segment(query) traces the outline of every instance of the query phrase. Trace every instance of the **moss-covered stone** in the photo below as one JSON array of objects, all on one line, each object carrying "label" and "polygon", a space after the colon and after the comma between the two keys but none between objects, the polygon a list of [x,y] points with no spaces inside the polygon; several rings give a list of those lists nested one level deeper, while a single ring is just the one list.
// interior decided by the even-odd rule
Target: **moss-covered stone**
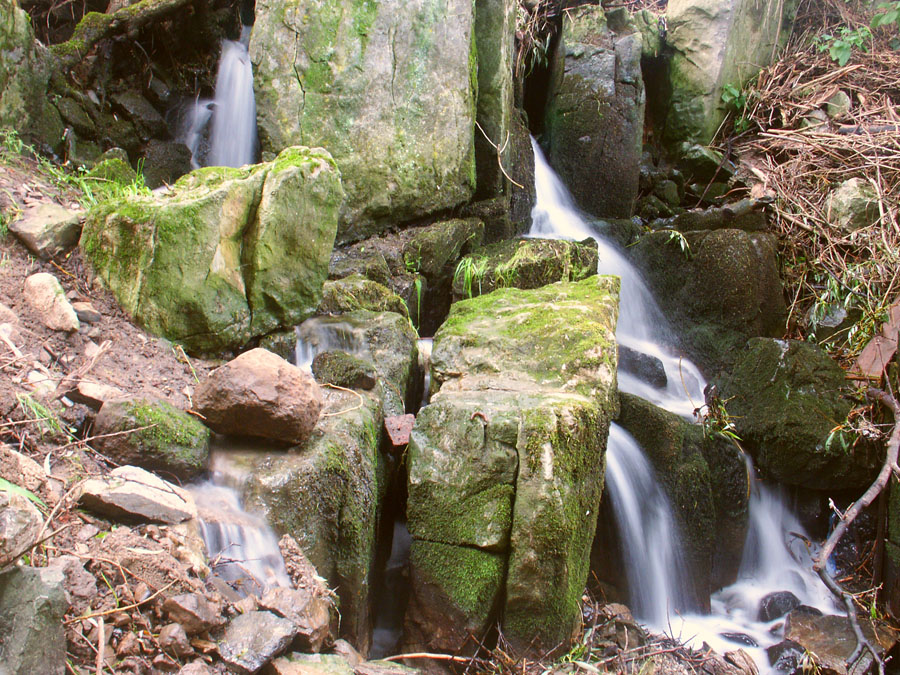
[{"label": "moss-covered stone", "polygon": [[[506,289],[456,303],[434,340],[431,401],[416,419],[408,448],[409,496],[407,511],[413,541],[443,546],[448,560],[468,554],[484,562],[487,554],[498,555],[508,573],[495,579],[489,595],[503,598],[502,606],[466,611],[469,588],[458,582],[459,572],[441,568],[420,576],[415,569],[413,595],[414,612],[407,617],[406,634],[431,636],[422,646],[443,649],[459,648],[464,629],[484,628],[499,618],[504,635],[516,651],[551,650],[568,640],[580,619],[579,605],[587,575],[604,470],[603,452],[610,419],[615,412],[617,278],[595,276],[581,282],[559,283],[532,290]],[[450,627],[437,623],[440,616],[451,617]]]},{"label": "moss-covered stone", "polygon": [[35,39],[28,14],[20,8],[15,0],[0,0],[0,128],[15,129],[26,141],[55,150],[62,142],[64,129],[60,115],[50,102],[48,94],[48,84],[52,75],[53,61],[45,47]]},{"label": "moss-covered stone", "polygon": [[128,397],[106,401],[95,419],[94,431],[97,437],[94,443],[98,450],[120,464],[131,464],[160,472],[173,474],[183,480],[195,477],[204,470],[209,450],[210,431],[196,418],[186,413],[167,402],[149,397]]},{"label": "moss-covered stone", "polygon": [[534,386],[578,392],[588,396],[611,396],[609,407],[614,410],[617,400],[610,390],[614,390],[617,356],[614,333],[616,328],[619,279],[606,276],[593,276],[578,282],[561,282],[531,290],[501,289],[489,294],[455,303],[450,314],[435,338],[432,360],[432,391],[436,391],[452,380],[454,389],[467,386],[466,380],[472,377],[473,387],[481,380],[525,383]]},{"label": "moss-covered stone", "polygon": [[296,325],[314,312],[319,303],[337,223],[337,212],[344,195],[334,163],[322,149],[290,148],[271,163],[240,169],[212,167],[183,176],[166,195],[124,197],[102,203],[89,213],[81,239],[82,251],[123,307],[145,329],[175,341],[198,353],[242,346],[252,336],[267,333],[278,327]]},{"label": "moss-covered stone", "polygon": [[462,255],[475,249],[481,244],[484,234],[484,224],[477,218],[444,221],[422,228],[413,236],[403,249],[403,259],[407,269],[421,273],[431,280],[436,280],[452,272],[452,267]]},{"label": "moss-covered stone", "polygon": [[325,352],[317,354],[312,363],[312,372],[318,382],[348,388],[369,390],[375,387],[377,379],[377,375],[374,365],[369,361],[341,351]]},{"label": "moss-covered stone", "polygon": [[[751,336],[779,337],[783,334],[786,311],[776,259],[776,243],[771,234],[729,229],[691,231],[679,236],[666,231],[654,232],[645,236],[629,251],[654,294],[682,337],[683,346],[693,360],[708,371],[715,372],[732,362],[736,353]],[[688,249],[682,250],[682,240]]]},{"label": "moss-covered stone", "polygon": [[488,293],[499,288],[513,287],[523,289],[531,289],[561,281],[579,281],[596,273],[597,265],[597,245],[595,241],[579,243],[564,240],[528,239],[507,240],[486,246],[463,258],[457,266],[453,282],[454,299],[458,300]]},{"label": "moss-covered stone", "polygon": [[406,304],[398,295],[383,285],[357,274],[339,279],[326,281],[323,287],[322,299],[317,310],[317,314],[341,314],[361,309],[378,312],[388,311],[397,313],[408,318],[409,314]]},{"label": "moss-covered stone", "polygon": [[340,599],[341,635],[366,651],[371,628],[370,605],[372,599],[372,569],[376,552],[377,527],[385,485],[383,459],[378,450],[383,421],[381,400],[377,393],[360,392],[362,399],[348,392],[327,389],[322,391],[326,403],[322,415],[310,439],[302,446],[289,453],[267,454],[249,451],[231,459],[249,470],[242,492],[247,507],[261,511],[277,533],[293,535],[320,574],[327,579],[330,588],[335,588]]},{"label": "moss-covered stone", "polygon": [[249,49],[253,64],[261,146],[264,152],[276,152],[292,144],[322,145],[337,159],[349,198],[342,213],[339,242],[354,241],[399,222],[454,206],[468,200],[474,188],[474,129],[476,81],[472,77],[472,62],[474,9],[472,0],[429,0],[412,6],[407,3],[364,0],[336,3],[313,0],[260,0],[256,3],[254,28]]},{"label": "moss-covered stone", "polygon": [[878,458],[867,453],[864,445],[854,448],[852,436],[840,430],[854,404],[843,395],[845,383],[844,372],[820,348],[805,342],[757,338],[749,341],[730,375],[722,378],[719,388],[737,432],[761,469],[779,482],[814,489],[859,489],[871,483]]}]

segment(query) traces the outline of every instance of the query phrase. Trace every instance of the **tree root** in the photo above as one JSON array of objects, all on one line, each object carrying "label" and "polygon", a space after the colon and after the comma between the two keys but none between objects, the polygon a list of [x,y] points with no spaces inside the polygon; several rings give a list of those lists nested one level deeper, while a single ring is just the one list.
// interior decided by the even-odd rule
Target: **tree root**
[{"label": "tree root", "polygon": [[868,650],[877,666],[880,675],[884,674],[884,663],[874,645],[864,636],[857,617],[852,595],[841,587],[826,570],[827,561],[854,519],[879,496],[887,485],[892,474],[900,476],[900,468],[897,464],[898,456],[900,452],[900,403],[894,395],[875,388],[870,388],[867,393],[868,397],[879,401],[892,410],[895,422],[887,444],[885,460],[877,478],[861,497],[847,509],[819,552],[814,562],[813,569],[833,594],[841,600],[847,610],[847,616],[857,640],[856,648],[846,661],[848,671],[862,656],[864,651]]}]

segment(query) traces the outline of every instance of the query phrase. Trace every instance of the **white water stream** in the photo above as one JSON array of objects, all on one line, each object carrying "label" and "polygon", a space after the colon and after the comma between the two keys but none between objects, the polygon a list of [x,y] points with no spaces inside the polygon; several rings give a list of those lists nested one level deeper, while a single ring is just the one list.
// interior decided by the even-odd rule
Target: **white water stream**
[{"label": "white water stream", "polygon": [[[766,594],[779,591],[792,591],[802,603],[832,614],[836,610],[828,591],[812,570],[810,555],[803,541],[805,532],[778,492],[751,479],[748,533],[737,583],[715,593],[710,599],[711,613],[703,616],[691,607],[692,587],[684,561],[685,556],[671,506],[640,446],[630,434],[616,424],[611,425],[607,451],[607,487],[621,538],[630,593],[630,606],[636,617],[654,631],[666,633],[698,648],[705,642],[722,654],[742,647],[755,659],[762,673],[771,671],[764,648],[782,640],[777,626],[784,618],[765,623],[757,620],[759,603]],[[660,359],[668,378],[665,388],[659,388],[620,368],[618,379],[619,390],[637,395],[688,419],[704,402],[705,381],[695,365],[666,346],[675,342],[671,329],[639,273],[611,242],[606,241],[580,214],[566,188],[552,170],[532,138],[535,157],[536,199],[529,236],[581,240],[592,237],[599,246],[598,273],[619,275],[621,284],[617,340],[620,345]],[[724,635],[749,636],[758,646],[753,648]]]},{"label": "white water stream", "polygon": [[214,99],[198,99],[190,106],[178,137],[192,151],[192,168],[204,166],[220,166],[239,167],[253,163],[256,157],[256,109],[253,82],[252,64],[249,57],[248,48],[251,26],[243,26],[239,41],[224,40],[218,67]]}]

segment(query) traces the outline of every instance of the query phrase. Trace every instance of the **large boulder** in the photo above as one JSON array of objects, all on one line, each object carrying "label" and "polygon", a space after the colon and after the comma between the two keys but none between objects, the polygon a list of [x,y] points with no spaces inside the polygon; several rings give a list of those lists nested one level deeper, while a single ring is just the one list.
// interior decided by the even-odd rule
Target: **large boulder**
[{"label": "large boulder", "polygon": [[51,104],[48,95],[48,86],[52,73],[52,60],[47,50],[35,38],[29,16],[18,5],[17,0],[0,0],[0,128],[14,129],[27,140],[55,148],[63,141],[63,124],[58,112]]},{"label": "large boulder", "polygon": [[852,437],[840,428],[854,404],[842,395],[846,374],[819,348],[807,342],[757,338],[749,341],[730,374],[720,382],[720,396],[727,404],[727,411],[743,444],[763,471],[781,483],[822,490],[863,488],[871,482],[877,458],[861,444],[854,446]]},{"label": "large boulder", "polygon": [[320,301],[343,196],[339,174],[331,157],[324,150],[298,147],[285,150],[272,162],[238,169],[218,167],[201,169],[181,178],[168,194],[149,196],[134,196],[105,202],[89,213],[79,246],[125,310],[145,329],[181,343],[188,349],[199,353],[243,346],[251,337],[296,324],[313,314]]},{"label": "large boulder", "polygon": [[728,111],[721,95],[728,84],[740,90],[759,70],[770,63],[779,46],[789,37],[796,4],[795,0],[670,0],[667,9],[667,42],[672,51],[669,69],[669,85],[671,89],[665,121],[664,140],[673,145],[682,142],[709,144]]},{"label": "large boulder", "polygon": [[555,284],[532,290],[506,289],[456,303],[435,338],[432,357],[432,402],[419,413],[410,438],[408,454],[409,490],[408,513],[412,544],[412,598],[405,625],[406,647],[451,650],[461,647],[468,634],[479,634],[499,619],[504,635],[517,650],[552,649],[567,641],[580,620],[580,599],[585,584],[603,477],[605,439],[615,407],[617,280],[595,276],[580,282]]},{"label": "large boulder", "polygon": [[631,22],[615,25],[615,31],[608,27],[604,9],[598,5],[573,8],[565,13],[562,39],[552,67],[553,71],[546,115],[545,141],[550,162],[572,193],[578,206],[596,216],[631,218],[638,192],[644,118],[645,94],[641,71],[642,37],[637,25]]},{"label": "large boulder", "polygon": [[582,243],[560,240],[527,238],[507,240],[486,246],[463,258],[457,266],[453,281],[453,295],[455,300],[486,294],[498,288],[509,287],[524,289],[536,288],[560,281],[579,281],[596,273],[598,252],[597,241],[591,240]]},{"label": "large boulder", "polygon": [[131,464],[154,470],[172,474],[184,480],[195,477],[205,469],[209,448],[209,429],[197,419],[165,401],[146,396],[129,396],[116,398],[104,402],[94,421],[94,434],[98,437],[92,442],[95,448],[120,464]]},{"label": "large boulder", "polygon": [[473,31],[474,3],[470,0],[434,0],[327,3],[316,0],[261,0],[256,4],[254,25],[249,50],[254,69],[260,140],[264,154],[298,143],[324,146],[334,157],[341,169],[348,198],[341,217],[340,242],[360,239],[393,224],[463,203],[471,197],[474,187],[474,129],[477,68]]},{"label": "large boulder", "polygon": [[341,634],[365,652],[371,629],[369,611],[373,590],[372,585],[380,504],[386,484],[382,457],[379,450],[383,420],[381,399],[376,393],[362,392],[356,394],[325,388],[323,414],[308,441],[289,453],[264,454],[257,452],[240,453],[231,458],[247,472],[241,495],[247,508],[262,513],[277,533],[292,535],[317,571],[340,598]]},{"label": "large boulder", "polygon": [[13,567],[0,575],[0,662],[3,672],[12,675],[31,675],[39,673],[49,675],[63,675],[66,671],[66,639],[62,621],[69,605],[65,590],[65,574],[58,568]]},{"label": "large boulder", "polygon": [[776,257],[776,241],[771,234],[731,229],[686,232],[682,234],[665,231],[653,232],[643,237],[629,251],[656,298],[661,299],[665,311],[682,337],[683,347],[698,364],[713,372],[732,361],[735,353],[752,336],[780,337],[784,331],[786,311]]},{"label": "large boulder", "polygon": [[302,444],[309,436],[318,420],[322,405],[322,396],[316,383],[309,374],[266,349],[257,348],[242,354],[211,373],[197,388],[195,405],[210,427],[219,433],[267,438],[292,444]]}]

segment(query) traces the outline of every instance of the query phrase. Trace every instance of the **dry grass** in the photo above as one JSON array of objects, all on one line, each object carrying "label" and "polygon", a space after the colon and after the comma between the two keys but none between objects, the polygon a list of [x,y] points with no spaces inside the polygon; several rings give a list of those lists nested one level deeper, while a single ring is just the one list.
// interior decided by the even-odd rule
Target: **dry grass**
[{"label": "dry grass", "polygon": [[[780,237],[784,278],[791,300],[788,333],[802,339],[815,330],[815,320],[837,304],[860,313],[855,325],[839,339],[826,346],[847,366],[886,318],[886,309],[900,291],[900,108],[900,53],[892,49],[889,42],[896,27],[878,30],[867,51],[855,49],[849,62],[841,68],[816,46],[814,38],[844,25],[854,29],[868,24],[869,16],[844,0],[808,0],[802,3],[798,16],[799,27],[779,62],[761,72],[751,91],[744,115],[751,123],[751,130],[728,140],[735,153],[745,159],[766,191],[775,194],[774,223]],[[874,189],[880,214],[876,223],[854,232],[843,231],[829,221],[828,192],[849,178],[859,178]],[[840,90],[850,95],[852,106],[847,116],[813,127],[804,127],[804,120]]]}]

